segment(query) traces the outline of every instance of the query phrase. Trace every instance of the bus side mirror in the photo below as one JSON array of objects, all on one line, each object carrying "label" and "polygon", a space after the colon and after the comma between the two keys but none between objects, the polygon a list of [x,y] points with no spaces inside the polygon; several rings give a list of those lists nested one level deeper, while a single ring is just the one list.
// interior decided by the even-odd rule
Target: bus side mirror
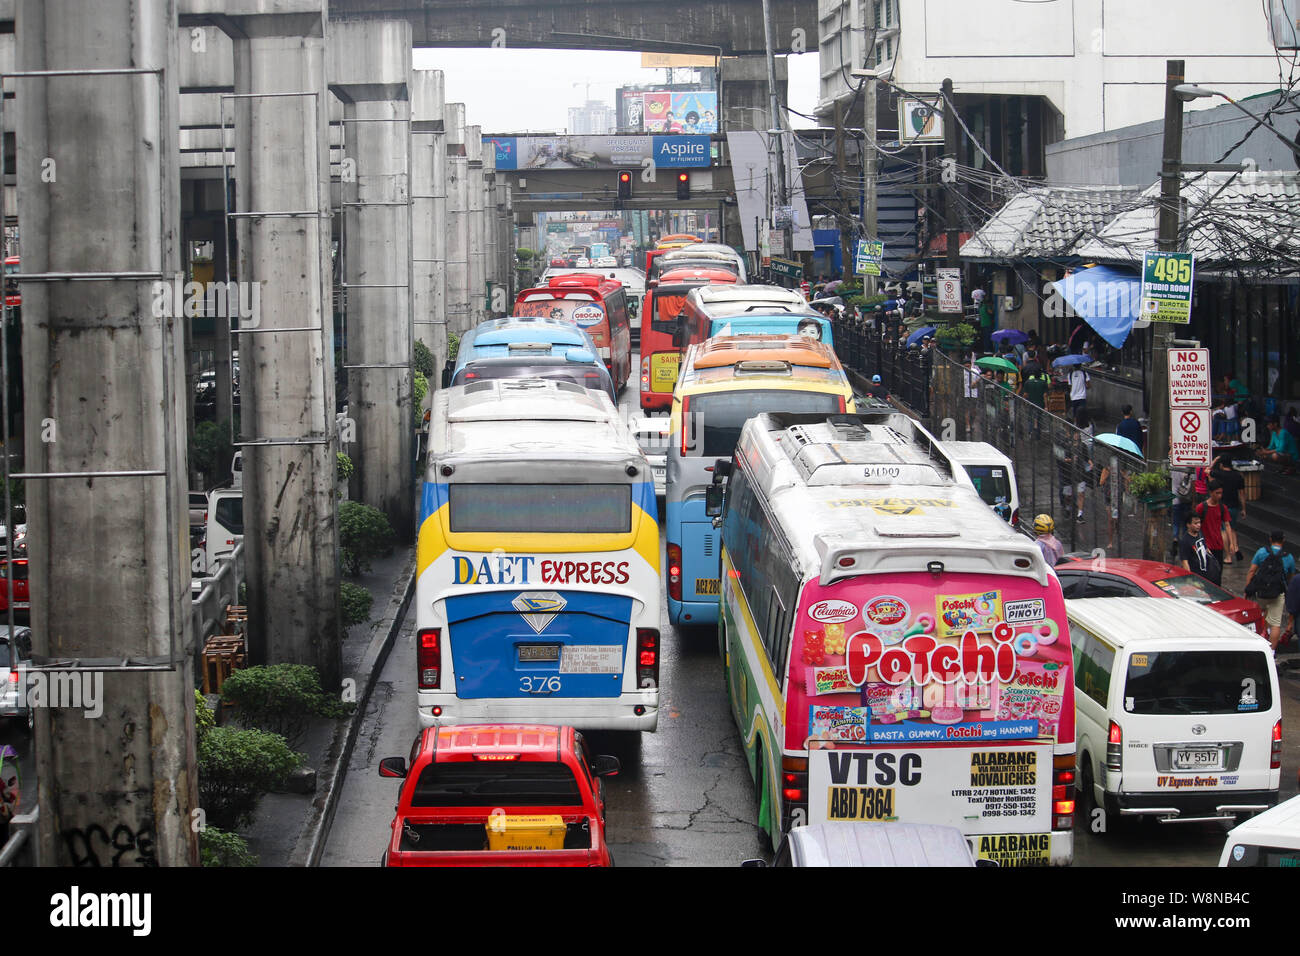
[{"label": "bus side mirror", "polygon": [[672,345],[676,348],[680,348],[684,347],[686,338],[684,324],[679,316],[675,321],[675,326],[672,337]]},{"label": "bus side mirror", "polygon": [[725,479],[730,477],[732,470],[732,461],[728,458],[721,458],[716,460],[711,473],[715,476],[715,480]]},{"label": "bus side mirror", "polygon": [[450,360],[444,367],[441,373],[441,388],[445,389],[451,386],[452,373],[453,369]]},{"label": "bus side mirror", "polygon": [[722,515],[725,496],[725,486],[720,483],[713,483],[705,489],[705,506],[706,516],[713,518],[718,518]]}]

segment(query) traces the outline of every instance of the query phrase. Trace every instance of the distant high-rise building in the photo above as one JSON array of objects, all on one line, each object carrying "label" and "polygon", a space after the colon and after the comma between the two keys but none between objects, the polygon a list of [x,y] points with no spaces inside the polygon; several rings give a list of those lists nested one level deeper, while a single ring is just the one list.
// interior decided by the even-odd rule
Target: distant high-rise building
[{"label": "distant high-rise building", "polygon": [[617,118],[615,110],[606,103],[595,100],[588,100],[583,107],[568,108],[568,133],[575,135],[607,135],[616,131]]}]

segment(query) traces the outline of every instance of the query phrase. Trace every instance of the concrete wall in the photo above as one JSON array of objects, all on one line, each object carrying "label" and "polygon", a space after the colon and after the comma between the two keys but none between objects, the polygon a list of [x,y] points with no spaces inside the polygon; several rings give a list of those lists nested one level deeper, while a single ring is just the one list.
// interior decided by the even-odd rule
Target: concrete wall
[{"label": "concrete wall", "polygon": [[[1162,153],[1163,119],[1071,139],[1046,147],[1048,182],[1071,184],[1148,186],[1158,178]],[[1255,122],[1234,106],[1216,99],[1221,105],[1211,109],[1187,113],[1184,118],[1183,156],[1186,162],[1237,162],[1253,158],[1259,170],[1295,170],[1297,166],[1294,152],[1268,129],[1258,128],[1239,146],[1235,146],[1253,127]],[[1287,133],[1295,124],[1298,107],[1294,102],[1270,118],[1270,124]],[[1244,101],[1241,106],[1260,117],[1277,99],[1266,95]]]},{"label": "concrete wall", "polygon": [[901,24],[891,81],[915,92],[936,92],[944,77],[952,77],[958,93],[1046,95],[1064,115],[1066,136],[1080,136],[1161,117],[1166,59],[1185,59],[1187,80],[1241,97],[1278,87],[1278,65],[1263,10],[1257,0],[1073,0],[1049,3],[1026,3],[1015,0],[909,0],[901,4]]}]

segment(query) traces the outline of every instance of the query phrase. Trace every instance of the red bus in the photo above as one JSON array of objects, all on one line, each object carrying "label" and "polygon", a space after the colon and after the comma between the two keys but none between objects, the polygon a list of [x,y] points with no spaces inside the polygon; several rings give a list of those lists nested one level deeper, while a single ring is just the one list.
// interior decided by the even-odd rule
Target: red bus
[{"label": "red bus", "polygon": [[739,280],[734,271],[721,265],[703,267],[685,266],[665,271],[647,291],[642,309],[640,401],[644,410],[669,409],[681,359],[686,347],[691,344],[680,320],[687,294],[693,289],[701,286],[733,284]]},{"label": "red bus", "polygon": [[626,292],[619,281],[595,273],[572,273],[551,277],[547,285],[523,290],[517,295],[513,316],[540,316],[572,321],[590,334],[609,371],[616,392],[622,391],[631,373],[631,331]]}]

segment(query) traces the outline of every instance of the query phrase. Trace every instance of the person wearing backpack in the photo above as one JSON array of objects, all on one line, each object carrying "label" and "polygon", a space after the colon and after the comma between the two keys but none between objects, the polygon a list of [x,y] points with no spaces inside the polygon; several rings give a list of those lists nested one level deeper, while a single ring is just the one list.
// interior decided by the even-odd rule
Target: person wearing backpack
[{"label": "person wearing backpack", "polygon": [[1288,582],[1296,573],[1295,559],[1284,550],[1285,539],[1283,531],[1275,531],[1270,534],[1270,546],[1257,550],[1247,574],[1245,592],[1246,596],[1255,599],[1265,611],[1270,643],[1275,653],[1280,643],[1285,609],[1285,596]]}]

